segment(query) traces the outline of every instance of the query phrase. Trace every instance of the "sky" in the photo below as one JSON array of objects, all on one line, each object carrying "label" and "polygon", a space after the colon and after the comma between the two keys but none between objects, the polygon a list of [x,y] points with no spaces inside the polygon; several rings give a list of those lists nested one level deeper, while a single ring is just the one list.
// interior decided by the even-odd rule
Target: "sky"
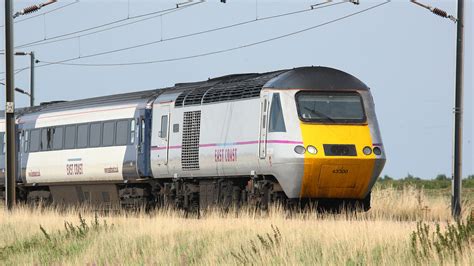
[{"label": "sky", "polygon": [[[303,0],[292,1],[228,0],[225,5],[217,0],[210,0],[171,13],[90,35],[70,38],[90,31],[67,35],[69,40],[37,46],[18,48],[17,51],[34,51],[38,60],[35,83],[37,103],[55,100],[71,100],[172,86],[176,83],[189,82],[235,73],[264,72],[303,66],[317,65],[337,68],[356,76],[371,88],[387,156],[387,162],[382,174],[401,179],[409,174],[423,178],[433,178],[440,174],[452,175],[452,139],[455,74],[456,24],[433,14],[405,0],[395,1],[332,23],[326,23],[384,2],[385,1],[360,0],[360,5],[345,3],[271,19],[265,18],[295,11],[308,10],[311,5],[324,2]],[[110,27],[146,18],[137,16],[175,7],[176,3],[186,0],[140,1],[102,1],[82,0],[77,3],[62,0],[33,14],[17,18],[15,25],[15,46],[52,38],[61,35],[121,20]],[[474,175],[473,112],[473,20],[474,2],[467,0],[465,10],[465,34],[463,176]],[[157,40],[155,44],[103,55],[71,61],[67,63],[102,64],[101,66],[67,65],[56,64],[40,67],[45,62],[54,62],[142,44]],[[422,0],[426,4],[433,5],[457,16],[456,1]],[[29,69],[16,74],[15,86],[29,91]],[[171,38],[252,20],[256,20],[243,25],[172,40]],[[239,49],[233,49],[313,27],[315,28],[286,37]],[[16,56],[15,69],[29,66],[29,57]],[[149,64],[105,66],[103,64],[170,60],[174,60]],[[30,104],[27,96],[16,93],[16,106],[21,107]],[[15,11],[41,1],[15,1]],[[0,54],[0,79],[4,79],[5,59]],[[179,60],[174,59],[227,50],[231,51]],[[4,49],[4,27],[0,27],[0,49]],[[4,21],[4,5],[0,10],[0,26]],[[62,6],[66,6],[44,15],[34,16]],[[5,104],[5,94],[0,92],[0,103]]]}]

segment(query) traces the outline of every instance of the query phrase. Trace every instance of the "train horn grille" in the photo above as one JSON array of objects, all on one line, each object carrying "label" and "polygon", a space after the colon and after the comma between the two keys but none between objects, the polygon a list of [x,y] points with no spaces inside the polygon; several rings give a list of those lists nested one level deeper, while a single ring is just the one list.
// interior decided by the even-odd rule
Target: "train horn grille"
[{"label": "train horn grille", "polygon": [[332,144],[325,144],[323,145],[324,151],[326,156],[357,156],[356,148],[355,145],[350,145]]}]

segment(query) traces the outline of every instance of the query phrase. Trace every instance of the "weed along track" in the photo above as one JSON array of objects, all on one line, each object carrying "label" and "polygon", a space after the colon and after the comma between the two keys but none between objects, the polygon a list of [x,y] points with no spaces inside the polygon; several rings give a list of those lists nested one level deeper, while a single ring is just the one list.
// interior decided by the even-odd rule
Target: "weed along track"
[{"label": "weed along track", "polygon": [[14,241],[13,243],[3,246],[0,251],[0,258],[4,261],[8,262],[10,258],[34,252],[38,257],[39,263],[44,264],[48,264],[55,261],[61,261],[65,259],[79,255],[87,248],[89,242],[102,233],[111,233],[114,225],[108,225],[105,220],[100,222],[96,214],[89,224],[79,213],[79,220],[78,225],[68,221],[64,221],[64,228],[56,231],[47,229],[40,224],[39,227],[40,234],[34,234],[28,237]]},{"label": "weed along track", "polygon": [[34,208],[22,207],[9,214],[0,212],[0,259],[5,265],[38,264],[81,265],[85,264],[108,265],[192,264],[197,265],[247,264],[260,265],[277,264],[384,265],[445,264],[472,265],[474,261],[473,232],[472,218],[467,218],[474,204],[467,199],[463,220],[458,224],[450,219],[449,199],[441,194],[434,196],[414,187],[400,189],[376,187],[373,194],[374,206],[367,212],[332,213],[300,212],[289,214],[284,209],[271,207],[266,213],[244,210],[238,212],[210,211],[198,218],[186,216],[185,212],[168,209],[145,212],[134,212],[98,213],[90,210]]}]

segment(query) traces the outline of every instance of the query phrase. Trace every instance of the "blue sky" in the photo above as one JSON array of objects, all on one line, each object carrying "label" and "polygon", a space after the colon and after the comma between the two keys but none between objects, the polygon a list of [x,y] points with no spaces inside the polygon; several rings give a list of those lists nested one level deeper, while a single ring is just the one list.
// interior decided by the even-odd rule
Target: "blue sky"
[{"label": "blue sky", "polygon": [[[224,53],[183,60],[144,65],[102,67],[55,65],[38,68],[36,74],[36,86],[37,102],[56,100],[67,100],[171,86],[176,83],[200,80],[233,73],[260,72],[311,65],[319,65],[337,68],[355,75],[371,87],[388,159],[383,173],[398,178],[410,174],[424,178],[432,178],[441,173],[451,175],[453,110],[454,100],[456,25],[449,20],[440,18],[406,0],[395,1],[361,14],[286,38]],[[95,34],[40,46],[17,49],[23,51],[34,51],[40,61],[55,61],[107,51],[187,34],[241,22],[309,8],[309,6],[323,1],[301,1],[227,0],[227,4],[210,1],[159,17]],[[324,23],[383,2],[360,0],[360,6],[347,3],[273,19],[263,20],[228,29],[160,43],[116,53],[73,61],[69,63],[127,63],[183,57],[236,47],[293,32]],[[173,7],[177,1],[93,1],[83,0],[65,8],[15,24],[15,44],[19,45],[123,19],[123,24],[134,20],[126,18]],[[466,0],[464,127],[464,159],[463,176],[473,174],[473,95],[472,90],[473,2]],[[423,3],[435,5],[456,16],[456,1],[422,0]],[[16,75],[16,87],[29,89],[28,69]],[[28,57],[16,57],[16,68],[29,66]],[[17,106],[28,106],[28,99],[24,95],[16,94]],[[14,1],[16,10],[36,2],[28,1]],[[74,1],[60,1],[37,13],[65,5]],[[0,46],[4,47],[4,31],[1,27]],[[0,72],[4,72],[4,56],[0,63]],[[0,102],[5,102],[5,95],[0,93]],[[0,16],[3,25],[3,5]]]}]

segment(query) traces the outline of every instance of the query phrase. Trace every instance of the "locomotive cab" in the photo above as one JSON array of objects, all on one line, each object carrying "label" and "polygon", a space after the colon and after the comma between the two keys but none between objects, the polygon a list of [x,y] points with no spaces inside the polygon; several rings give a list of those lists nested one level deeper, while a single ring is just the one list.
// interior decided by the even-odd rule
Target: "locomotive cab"
[{"label": "locomotive cab", "polygon": [[[286,75],[285,84],[277,80],[270,80],[263,92],[266,98],[272,99],[270,104],[269,125],[267,140],[269,167],[273,169],[276,178],[289,198],[310,199],[319,199],[362,200],[370,198],[370,191],[385,163],[385,155],[375,114],[373,101],[368,87],[356,78],[344,72],[334,69],[318,67],[318,68],[303,68]],[[283,105],[283,121],[276,124],[284,124],[285,128],[284,132],[272,132],[272,122],[280,120],[271,108],[276,105]],[[278,139],[285,139],[287,143],[291,142],[294,144],[277,147]]]},{"label": "locomotive cab", "polygon": [[372,180],[374,167],[378,156],[382,155],[380,143],[373,143],[362,96],[357,92],[309,92],[301,91],[295,95],[304,147],[308,150],[304,154],[304,173],[302,183],[301,197],[344,198],[351,198],[362,199],[367,195],[367,188]]}]

